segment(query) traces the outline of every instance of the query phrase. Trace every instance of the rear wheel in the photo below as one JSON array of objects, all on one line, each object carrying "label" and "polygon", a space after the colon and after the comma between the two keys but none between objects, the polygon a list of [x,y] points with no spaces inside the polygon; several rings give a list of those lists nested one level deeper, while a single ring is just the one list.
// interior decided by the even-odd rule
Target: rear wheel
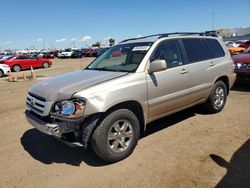
[{"label": "rear wheel", "polygon": [[21,70],[21,66],[19,65],[14,65],[13,67],[13,71],[16,72],[20,72]]},{"label": "rear wheel", "polygon": [[129,110],[125,109],[119,109],[107,115],[102,121],[99,125],[94,132],[92,136],[91,143],[93,149],[96,154],[104,160],[110,162],[116,162],[121,160],[129,156],[133,151],[137,143],[139,138],[140,128],[138,119],[134,113]]},{"label": "rear wheel", "polygon": [[204,105],[203,105],[206,111],[210,113],[216,113],[221,111],[224,107],[226,102],[227,96],[227,89],[225,83],[222,81],[217,81],[214,85],[210,94],[209,97]]},{"label": "rear wheel", "polygon": [[48,62],[44,62],[43,64],[43,68],[48,68],[49,67],[49,63]]}]

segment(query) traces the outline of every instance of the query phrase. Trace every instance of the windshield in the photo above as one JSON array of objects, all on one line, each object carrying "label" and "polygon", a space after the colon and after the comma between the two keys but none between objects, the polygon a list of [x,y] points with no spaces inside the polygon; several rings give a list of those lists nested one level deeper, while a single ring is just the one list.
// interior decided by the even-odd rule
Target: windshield
[{"label": "windshield", "polygon": [[143,43],[139,43],[123,44],[117,45],[113,47],[108,50],[98,58],[91,63],[86,69],[93,70],[113,71],[124,72],[135,72],[137,68],[148,51],[153,43],[151,42],[145,42]]}]

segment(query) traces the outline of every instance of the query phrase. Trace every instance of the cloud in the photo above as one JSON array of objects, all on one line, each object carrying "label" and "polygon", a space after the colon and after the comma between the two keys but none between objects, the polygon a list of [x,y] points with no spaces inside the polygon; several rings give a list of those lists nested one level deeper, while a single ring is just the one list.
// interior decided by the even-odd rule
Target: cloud
[{"label": "cloud", "polygon": [[11,41],[7,41],[2,43],[4,45],[8,45],[12,43]]},{"label": "cloud", "polygon": [[87,35],[85,36],[83,36],[83,39],[82,37],[80,41],[86,41],[91,39],[91,37]]},{"label": "cloud", "polygon": [[57,39],[56,42],[59,42],[57,43],[62,42],[63,42],[67,40],[68,39],[62,38],[61,39]]},{"label": "cloud", "polygon": [[108,40],[112,38],[113,37],[105,37],[104,40]]},{"label": "cloud", "polygon": [[138,38],[143,36],[140,34],[137,35]]},{"label": "cloud", "polygon": [[42,42],[44,40],[41,38],[37,38],[39,39],[35,39],[34,42]]},{"label": "cloud", "polygon": [[76,41],[78,39],[74,38],[71,38],[70,41]]}]

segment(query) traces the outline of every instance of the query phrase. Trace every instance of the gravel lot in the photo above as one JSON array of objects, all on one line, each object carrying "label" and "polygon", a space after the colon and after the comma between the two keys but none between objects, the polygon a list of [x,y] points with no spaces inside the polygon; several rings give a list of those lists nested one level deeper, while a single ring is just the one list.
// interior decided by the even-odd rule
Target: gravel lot
[{"label": "gravel lot", "polygon": [[[250,187],[250,85],[237,85],[231,92],[224,110],[220,113],[212,115],[203,114],[198,108],[193,108],[159,120],[150,124],[145,134],[140,140],[133,154],[123,161],[113,164],[107,164],[94,155],[90,149],[86,151],[79,148],[69,148],[52,137],[46,135],[32,128],[26,121],[24,116],[26,92],[31,85],[39,80],[66,72],[80,69],[90,62],[91,58],[83,59],[73,59],[53,60],[53,66],[48,69],[35,69],[38,79],[34,81],[7,82],[6,78],[0,78],[0,157],[0,187],[78,187],[216,187]],[[31,71],[23,71],[28,75]],[[22,76],[23,72],[18,75]]]}]

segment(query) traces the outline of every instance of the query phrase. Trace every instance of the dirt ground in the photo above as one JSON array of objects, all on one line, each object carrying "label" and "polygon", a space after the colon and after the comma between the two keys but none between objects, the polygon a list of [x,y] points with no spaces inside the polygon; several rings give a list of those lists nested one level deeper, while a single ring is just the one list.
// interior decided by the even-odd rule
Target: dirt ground
[{"label": "dirt ground", "polygon": [[[0,79],[0,180],[0,188],[11,187],[115,187],[231,187],[250,187],[250,85],[235,86],[229,96],[224,110],[220,113],[212,115],[203,114],[198,108],[192,108],[149,124],[146,132],[140,140],[133,154],[123,161],[113,164],[107,164],[94,155],[90,149],[86,151],[79,148],[71,148],[63,144],[52,137],[46,135],[32,128],[26,121],[24,114],[26,93],[31,85],[39,80],[66,72],[80,69],[90,62],[91,58],[64,60],[54,59],[52,68],[46,69],[35,69],[38,80],[12,83],[6,81],[6,77]],[[18,74],[21,78],[23,72]],[[24,73],[30,74],[29,70]]]}]

